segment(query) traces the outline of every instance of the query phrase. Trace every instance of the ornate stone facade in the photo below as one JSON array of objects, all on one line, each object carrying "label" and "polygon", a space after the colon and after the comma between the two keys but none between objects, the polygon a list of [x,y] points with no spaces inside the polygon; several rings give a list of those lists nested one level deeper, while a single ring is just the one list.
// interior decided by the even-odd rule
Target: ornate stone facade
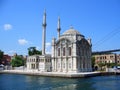
[{"label": "ornate stone facade", "polygon": [[85,37],[76,30],[75,30],[72,28],[70,28],[70,29],[63,33],[64,34],[60,36],[58,40],[57,41],[54,37],[52,40],[52,71],[55,72],[87,72],[92,71],[91,64],[91,41],[90,39],[86,40]]}]

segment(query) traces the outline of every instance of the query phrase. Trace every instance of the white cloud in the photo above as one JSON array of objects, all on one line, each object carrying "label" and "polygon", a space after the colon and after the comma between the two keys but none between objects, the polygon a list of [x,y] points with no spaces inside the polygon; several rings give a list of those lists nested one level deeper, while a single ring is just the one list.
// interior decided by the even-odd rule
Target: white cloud
[{"label": "white cloud", "polygon": [[12,29],[12,25],[10,24],[4,24],[3,28],[4,26],[4,30],[11,30]]},{"label": "white cloud", "polygon": [[18,42],[20,45],[24,45],[28,44],[28,41],[24,39],[19,39]]}]

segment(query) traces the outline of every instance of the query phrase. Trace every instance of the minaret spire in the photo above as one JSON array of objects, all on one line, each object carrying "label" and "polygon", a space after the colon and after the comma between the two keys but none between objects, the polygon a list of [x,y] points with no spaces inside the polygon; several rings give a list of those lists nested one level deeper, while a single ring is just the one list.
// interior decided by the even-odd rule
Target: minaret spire
[{"label": "minaret spire", "polygon": [[45,8],[43,17],[43,21],[42,25],[46,27],[47,23],[46,25],[46,10]]},{"label": "minaret spire", "polygon": [[43,29],[42,36],[42,55],[45,55],[45,49],[46,37],[46,25],[47,27],[46,20],[46,10],[44,10],[43,20],[42,25]]},{"label": "minaret spire", "polygon": [[58,34],[58,40],[60,37],[60,33],[61,29],[60,24],[60,17],[58,17],[58,24],[57,28]]}]

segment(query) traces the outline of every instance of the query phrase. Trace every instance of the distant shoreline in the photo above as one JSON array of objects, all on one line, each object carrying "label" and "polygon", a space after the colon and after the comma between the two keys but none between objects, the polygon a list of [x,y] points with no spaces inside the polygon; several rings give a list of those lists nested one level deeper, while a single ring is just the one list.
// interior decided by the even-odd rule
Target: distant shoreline
[{"label": "distant shoreline", "polygon": [[19,74],[26,75],[41,76],[54,77],[69,78],[80,78],[93,77],[98,76],[113,75],[120,75],[120,72],[89,72],[75,73],[68,73],[54,72],[46,72],[32,71],[18,70],[3,70],[5,71],[0,71],[0,74]]}]

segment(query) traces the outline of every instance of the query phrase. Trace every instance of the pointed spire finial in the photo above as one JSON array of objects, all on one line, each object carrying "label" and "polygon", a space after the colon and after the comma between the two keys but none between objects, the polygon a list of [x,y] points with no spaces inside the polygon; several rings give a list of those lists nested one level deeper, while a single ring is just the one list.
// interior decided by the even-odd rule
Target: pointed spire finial
[{"label": "pointed spire finial", "polygon": [[43,27],[44,26],[48,25],[46,23],[46,9],[44,9],[43,21],[42,25],[43,23]]},{"label": "pointed spire finial", "polygon": [[57,29],[60,33],[61,28],[60,25],[60,17],[58,15],[58,25]]},{"label": "pointed spire finial", "polygon": [[58,24],[57,28],[58,34],[58,40],[60,37],[60,33],[61,29],[60,24],[60,17],[58,17]]}]

